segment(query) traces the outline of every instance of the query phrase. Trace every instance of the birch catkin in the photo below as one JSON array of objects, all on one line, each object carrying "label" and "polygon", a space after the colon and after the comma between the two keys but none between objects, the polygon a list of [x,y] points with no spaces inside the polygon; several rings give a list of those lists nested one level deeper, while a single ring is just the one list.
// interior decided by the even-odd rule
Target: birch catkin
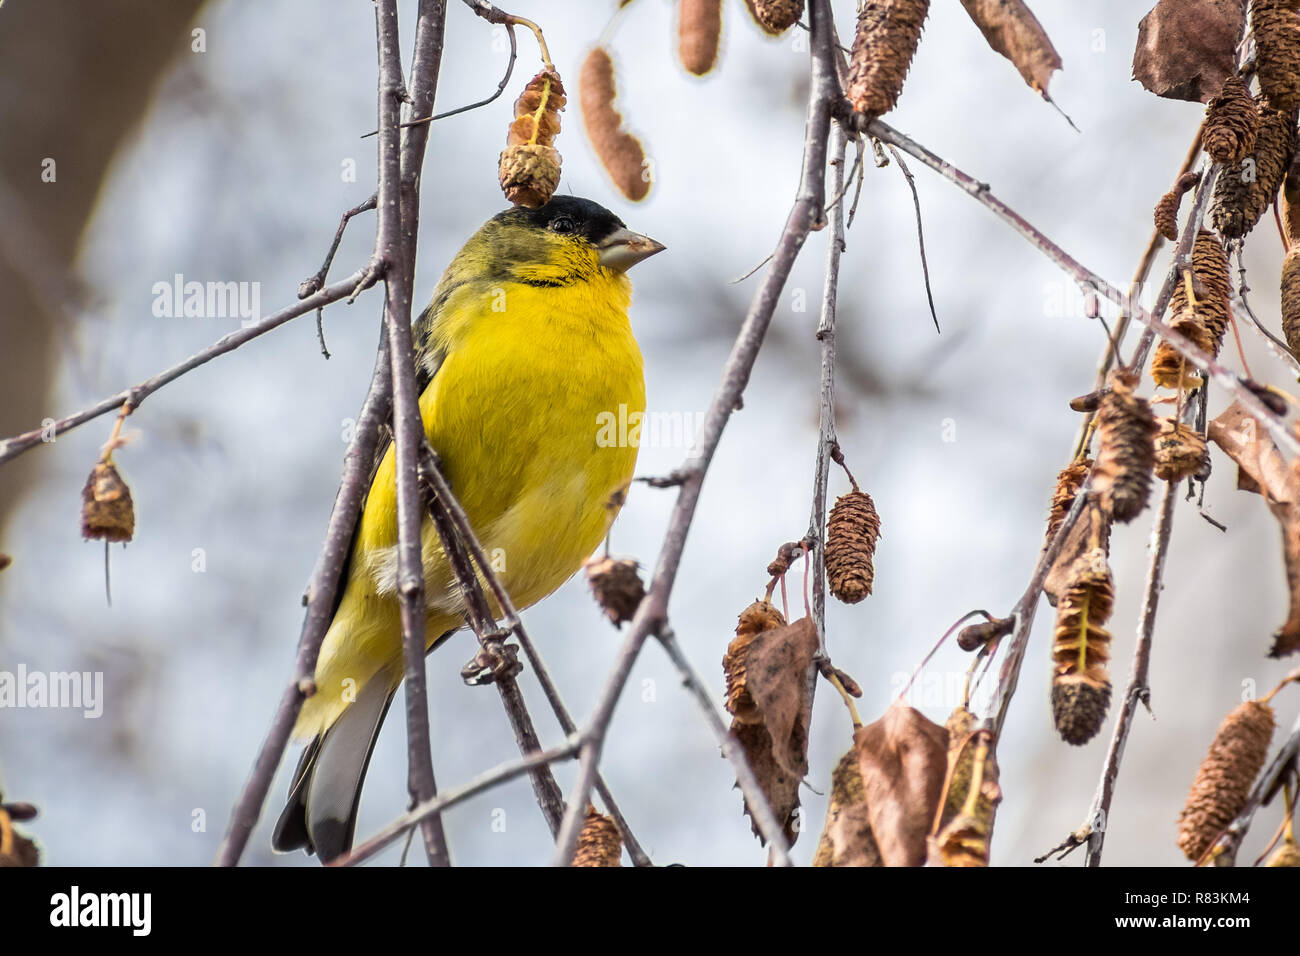
[{"label": "birch catkin", "polygon": [[1259,129],[1253,152],[1238,163],[1224,169],[1216,182],[1211,210],[1211,221],[1217,231],[1226,239],[1241,238],[1252,230],[1272,200],[1282,182],[1295,150],[1296,126],[1294,116],[1259,106]]},{"label": "birch catkin", "polygon": [[1207,107],[1203,141],[1205,150],[1216,163],[1233,164],[1240,162],[1254,147],[1258,132],[1259,116],[1253,99],[1245,83],[1237,76],[1229,76],[1225,81],[1221,92],[1211,99]]},{"label": "birch catkin", "polygon": [[857,603],[872,593],[874,578],[873,559],[875,547],[880,534],[880,520],[870,495],[857,489],[839,497],[829,513],[825,558],[829,588],[835,597],[845,603]]},{"label": "birch catkin", "polygon": [[587,135],[599,159],[616,186],[626,198],[635,201],[645,199],[651,184],[644,148],[641,141],[623,128],[623,119],[614,105],[617,96],[613,61],[609,52],[604,47],[595,47],[585,58],[579,76],[579,105]]},{"label": "birch catkin", "polygon": [[1289,348],[1293,355],[1300,359],[1300,244],[1289,249],[1283,261],[1281,276],[1281,305],[1282,327]]},{"label": "birch catkin", "polygon": [[721,31],[721,0],[679,0],[678,11],[678,55],[683,66],[694,75],[702,76],[711,71],[717,62]]},{"label": "birch catkin", "polygon": [[1102,625],[1109,619],[1113,605],[1113,584],[1104,551],[1098,548],[1081,555],[1071,568],[1071,582],[1058,602],[1058,615],[1053,648],[1053,677],[1051,700],[1055,725],[1062,739],[1073,745],[1082,745],[1095,736],[1104,722],[1111,695],[1111,687],[1106,666],[1109,660],[1111,635]]},{"label": "birch catkin", "polygon": [[852,46],[846,93],[855,111],[874,118],[889,112],[896,104],[921,37],[922,28],[928,12],[929,0],[866,0],[860,10],[855,38]]},{"label": "birch catkin", "polygon": [[1244,807],[1252,784],[1264,763],[1274,728],[1274,715],[1270,705],[1256,701],[1246,701],[1230,712],[1220,725],[1209,751],[1199,768],[1178,821],[1178,846],[1189,860],[1198,861],[1218,835]]},{"label": "birch catkin", "polygon": [[504,194],[511,203],[528,208],[540,207],[549,201],[559,183],[561,172],[561,155],[552,145],[560,129],[559,113],[566,104],[565,92],[558,72],[549,66],[532,78],[514,104],[514,118],[509,128],[506,148],[499,157],[499,181]]},{"label": "birch catkin", "polygon": [[1148,402],[1133,393],[1138,378],[1124,369],[1108,375],[1109,390],[1102,399],[1097,418],[1098,424],[1099,450],[1093,474],[1093,488],[1100,494],[1102,502],[1115,521],[1124,523],[1132,520],[1145,508],[1149,497],[1154,460],[1154,437],[1157,427]]},{"label": "birch catkin", "polygon": [[1274,109],[1291,112],[1300,106],[1300,0],[1252,0],[1250,12],[1251,29],[1256,43],[1256,68],[1261,90],[1269,106]]},{"label": "birch catkin", "polygon": [[[1188,338],[1199,348],[1217,358],[1229,324],[1231,285],[1228,254],[1212,232],[1200,230],[1194,244],[1191,260],[1193,284],[1192,299],[1188,294],[1186,278],[1178,283],[1170,301],[1171,327]],[[1158,385],[1169,388],[1194,387],[1200,384],[1199,372],[1186,364],[1181,354],[1166,342],[1160,341],[1152,358],[1151,375]]]}]

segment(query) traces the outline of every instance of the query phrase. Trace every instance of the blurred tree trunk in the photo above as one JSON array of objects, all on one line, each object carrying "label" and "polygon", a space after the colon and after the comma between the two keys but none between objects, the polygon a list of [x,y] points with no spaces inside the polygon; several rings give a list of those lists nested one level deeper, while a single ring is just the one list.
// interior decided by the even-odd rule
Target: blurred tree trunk
[{"label": "blurred tree trunk", "polygon": [[[174,57],[190,51],[188,26],[204,0],[79,0],[0,0],[0,215],[0,437],[36,427],[42,420],[71,410],[52,407],[49,395],[60,341],[73,335],[68,306],[78,300],[73,268],[82,234],[116,151],[146,112],[154,89]],[[3,529],[22,493],[41,467],[42,451],[37,449],[0,470],[0,552],[6,550]],[[55,163],[52,183],[42,180],[50,159]]]}]

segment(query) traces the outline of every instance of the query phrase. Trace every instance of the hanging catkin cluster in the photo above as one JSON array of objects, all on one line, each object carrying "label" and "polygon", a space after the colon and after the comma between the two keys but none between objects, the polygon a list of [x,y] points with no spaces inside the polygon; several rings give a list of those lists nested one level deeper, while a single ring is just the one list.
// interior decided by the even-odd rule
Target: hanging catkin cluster
[{"label": "hanging catkin cluster", "polygon": [[605,170],[625,197],[634,201],[643,200],[651,188],[644,147],[639,139],[623,128],[623,119],[615,106],[616,90],[613,59],[604,47],[593,48],[584,61],[579,76],[579,98],[580,110],[588,137]]},{"label": "hanging catkin cluster", "polygon": [[830,591],[840,601],[851,604],[859,602],[872,593],[874,579],[873,558],[880,531],[880,520],[870,495],[856,489],[838,498],[828,517],[828,527],[825,551],[825,563]]},{"label": "hanging catkin cluster", "polygon": [[874,118],[889,112],[896,104],[919,42],[923,25],[928,13],[929,0],[867,0],[861,5],[855,38],[852,45],[846,93],[854,110]]},{"label": "hanging catkin cluster", "polygon": [[1251,27],[1256,43],[1256,68],[1262,94],[1271,108],[1292,113],[1300,106],[1300,12],[1300,0],[1252,0],[1250,12]]},{"label": "hanging catkin cluster", "polygon": [[1110,654],[1110,633],[1102,626],[1109,618],[1113,605],[1113,583],[1104,550],[1095,548],[1080,555],[1071,566],[1068,585],[1058,602],[1058,614],[1053,647],[1053,678],[1051,698],[1055,726],[1062,739],[1073,745],[1083,745],[1100,731],[1110,701],[1111,687],[1106,667]]},{"label": "hanging catkin cluster", "polygon": [[1146,507],[1150,491],[1154,458],[1154,438],[1157,428],[1148,402],[1133,393],[1138,377],[1121,368],[1108,376],[1109,389],[1101,400],[1097,418],[1098,425],[1099,449],[1093,475],[1093,488],[1114,520],[1123,523],[1131,521]]},{"label": "hanging catkin cluster", "polygon": [[[1231,285],[1227,252],[1212,233],[1201,229],[1193,246],[1192,263],[1193,290],[1189,298],[1186,279],[1179,282],[1170,301],[1171,327],[1192,341],[1197,347],[1213,356],[1218,356],[1229,322]],[[1156,348],[1151,365],[1151,374],[1157,384],[1165,388],[1196,387],[1201,381],[1195,368],[1187,366],[1181,354],[1166,342],[1161,341]]]},{"label": "hanging catkin cluster", "polygon": [[566,98],[559,74],[550,66],[533,77],[514,104],[515,119],[510,123],[506,149],[501,153],[499,161],[499,181],[506,198],[513,204],[529,208],[540,207],[548,202],[558,186],[560,178],[561,156],[552,144],[560,129],[559,111],[565,106]]},{"label": "hanging catkin cluster", "polygon": [[721,32],[721,0],[679,0],[678,19],[678,55],[683,66],[694,75],[703,76],[712,70],[717,62]]},{"label": "hanging catkin cluster", "polygon": [[1251,231],[1273,199],[1289,165],[1295,149],[1296,125],[1293,115],[1261,107],[1259,111],[1259,130],[1253,153],[1234,165],[1223,170],[1215,185],[1211,210],[1211,221],[1217,231],[1226,239],[1241,238]]},{"label": "hanging catkin cluster", "polygon": [[1186,424],[1177,422],[1172,418],[1167,417],[1159,419],[1160,430],[1155,441],[1155,476],[1164,481],[1179,481],[1185,478],[1202,476],[1208,463],[1208,451],[1205,439],[1198,431]]},{"label": "hanging catkin cluster", "polygon": [[1189,860],[1198,861],[1218,835],[1244,807],[1252,784],[1264,763],[1274,727],[1274,714],[1269,704],[1248,700],[1230,712],[1220,725],[1209,751],[1199,768],[1178,821],[1178,846]]},{"label": "hanging catkin cluster", "polygon": [[1225,81],[1221,92],[1211,99],[1207,107],[1203,141],[1204,149],[1216,163],[1237,164],[1254,148],[1258,132],[1259,117],[1254,100],[1244,82],[1238,76],[1230,75]]},{"label": "hanging catkin cluster", "polygon": [[804,10],[804,0],[751,0],[751,8],[754,18],[765,31],[773,35],[777,35],[794,26],[802,15]]},{"label": "hanging catkin cluster", "polygon": [[1293,355],[1300,359],[1300,244],[1289,249],[1283,261],[1281,276],[1281,305],[1282,327],[1288,345]]}]

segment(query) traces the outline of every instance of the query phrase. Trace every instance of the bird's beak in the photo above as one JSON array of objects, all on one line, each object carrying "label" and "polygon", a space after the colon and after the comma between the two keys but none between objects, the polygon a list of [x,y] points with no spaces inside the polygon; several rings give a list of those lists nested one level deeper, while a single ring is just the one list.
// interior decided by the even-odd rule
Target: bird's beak
[{"label": "bird's beak", "polygon": [[598,245],[600,266],[619,272],[624,272],[639,262],[665,249],[664,245],[646,236],[635,233],[625,228],[620,228],[608,236]]}]

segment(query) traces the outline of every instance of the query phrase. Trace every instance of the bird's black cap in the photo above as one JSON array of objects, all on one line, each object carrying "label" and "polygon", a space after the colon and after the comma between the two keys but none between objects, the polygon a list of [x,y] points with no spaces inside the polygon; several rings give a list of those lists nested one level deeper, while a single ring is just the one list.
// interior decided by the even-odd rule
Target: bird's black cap
[{"label": "bird's black cap", "polygon": [[561,234],[582,236],[594,244],[598,244],[617,230],[626,228],[625,223],[614,213],[594,201],[572,196],[555,196],[548,204],[534,209],[514,207],[494,217],[500,221],[522,221],[539,228],[548,229]]}]

